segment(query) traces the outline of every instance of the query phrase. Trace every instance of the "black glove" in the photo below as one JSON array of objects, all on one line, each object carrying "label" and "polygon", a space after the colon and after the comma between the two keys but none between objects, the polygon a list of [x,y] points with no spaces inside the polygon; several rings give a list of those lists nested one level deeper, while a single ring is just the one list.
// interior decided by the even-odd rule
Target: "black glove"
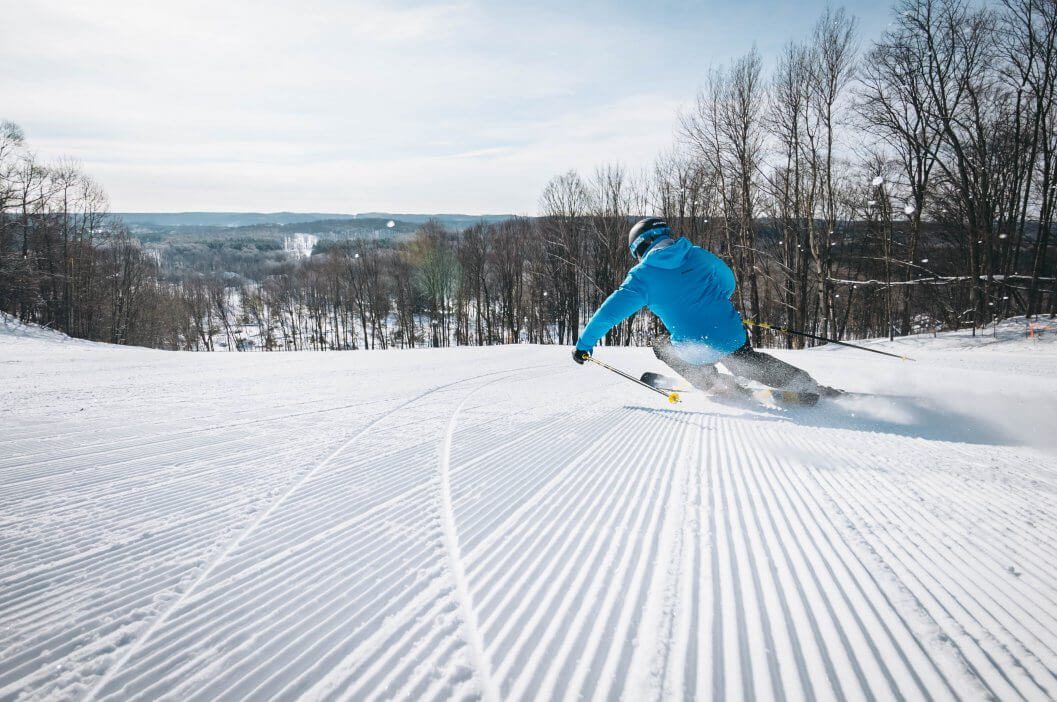
[{"label": "black glove", "polygon": [[577,364],[583,365],[586,360],[590,357],[590,352],[578,349],[574,349],[572,353],[573,359]]}]

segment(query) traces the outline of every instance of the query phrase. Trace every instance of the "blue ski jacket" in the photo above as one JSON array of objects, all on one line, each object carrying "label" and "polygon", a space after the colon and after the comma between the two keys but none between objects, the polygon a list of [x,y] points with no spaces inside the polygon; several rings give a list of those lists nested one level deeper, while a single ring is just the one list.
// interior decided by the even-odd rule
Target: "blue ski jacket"
[{"label": "blue ski jacket", "polygon": [[614,326],[645,306],[660,318],[669,331],[675,351],[688,362],[700,365],[714,363],[742,346],[747,341],[741,317],[730,301],[736,284],[733,272],[720,258],[680,237],[668,246],[655,246],[630,271],[620,287],[609,296],[594,314],[578,340],[577,349],[590,352],[596,343]]}]

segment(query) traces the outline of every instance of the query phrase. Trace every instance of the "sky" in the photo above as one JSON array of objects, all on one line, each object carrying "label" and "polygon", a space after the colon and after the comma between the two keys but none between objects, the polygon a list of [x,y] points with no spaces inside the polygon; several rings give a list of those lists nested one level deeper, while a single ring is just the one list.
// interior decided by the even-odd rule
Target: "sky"
[{"label": "sky", "polygon": [[[720,2],[675,0],[557,2],[354,0],[208,0],[0,0],[0,117],[21,125],[30,144],[44,160],[73,157],[109,192],[112,211],[242,211],[536,213],[541,192],[549,179],[573,168],[588,176],[599,166],[618,163],[633,171],[646,168],[674,142],[678,110],[690,106],[710,66],[725,64],[757,46],[768,66],[786,42],[806,39],[826,0]],[[856,0],[843,5],[859,18],[864,39],[875,38],[889,21],[889,4]]]}]

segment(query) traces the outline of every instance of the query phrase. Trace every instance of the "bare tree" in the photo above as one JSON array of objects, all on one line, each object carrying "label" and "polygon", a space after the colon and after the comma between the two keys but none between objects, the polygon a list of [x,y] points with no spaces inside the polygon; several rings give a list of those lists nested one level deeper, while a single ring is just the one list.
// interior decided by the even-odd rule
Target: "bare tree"
[{"label": "bare tree", "polygon": [[500,313],[506,332],[504,341],[508,343],[519,343],[525,314],[526,294],[526,246],[532,226],[524,219],[515,218],[494,226],[492,254],[489,260],[495,272],[496,289],[499,297]]},{"label": "bare tree", "polygon": [[1051,233],[1056,193],[1053,186],[1054,160],[1054,116],[1057,99],[1057,0],[1001,0],[1006,11],[1000,16],[999,47],[1005,81],[1015,93],[1015,108],[1012,115],[1015,130],[1013,159],[1017,166],[1013,171],[1014,182],[1009,193],[1014,199],[1009,209],[1016,213],[1017,224],[1015,239],[1005,273],[1016,273],[1017,257],[1025,237],[1025,231],[1032,214],[1037,214],[1038,228],[1029,257],[1031,272],[1025,310],[1029,316],[1038,312],[1040,283]]},{"label": "bare tree", "polygon": [[753,50],[726,69],[711,71],[692,111],[681,118],[681,133],[704,170],[716,174],[715,185],[722,203],[723,220],[726,232],[726,254],[730,257],[737,280],[740,306],[744,314],[751,317],[758,315],[760,307],[759,284],[755,274],[757,253],[755,249],[756,225],[755,221],[759,195],[758,178],[763,156],[763,115],[766,103],[761,72],[762,62],[757,51]]},{"label": "bare tree", "polygon": [[838,120],[837,105],[853,78],[857,49],[857,20],[842,8],[835,10],[828,6],[814,27],[811,49],[811,90],[812,106],[819,116],[819,122],[824,135],[824,150],[822,176],[822,210],[824,225],[821,230],[811,227],[809,241],[818,279],[820,315],[824,334],[828,336],[834,333],[831,290],[829,283],[832,241],[837,229],[837,200],[834,183],[834,153]]},{"label": "bare tree", "polygon": [[[862,127],[875,135],[895,153],[900,175],[898,184],[906,190],[899,198],[906,203],[904,210],[908,217],[909,232],[903,278],[909,284],[916,270],[912,264],[916,258],[921,237],[922,219],[933,170],[936,164],[936,153],[940,135],[929,122],[936,111],[927,85],[928,69],[928,51],[922,34],[914,30],[905,14],[897,14],[896,20],[875,44],[864,61],[857,93],[858,100],[856,107]],[[902,292],[901,334],[909,334],[914,285],[906,284]]]},{"label": "bare tree", "polygon": [[590,197],[586,186],[575,171],[571,171],[556,177],[547,184],[541,197],[540,208],[543,218],[540,224],[544,253],[547,263],[547,273],[554,282],[555,295],[551,303],[559,316],[556,321],[559,343],[576,342],[579,336],[581,305],[580,283],[583,277],[584,268],[583,264],[584,218],[588,211]]}]

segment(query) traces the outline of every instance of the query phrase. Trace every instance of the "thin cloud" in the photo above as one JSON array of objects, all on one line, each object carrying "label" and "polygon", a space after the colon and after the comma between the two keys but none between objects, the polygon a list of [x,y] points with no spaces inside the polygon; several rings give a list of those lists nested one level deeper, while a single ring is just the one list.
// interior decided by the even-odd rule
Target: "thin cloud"
[{"label": "thin cloud", "polygon": [[[75,156],[105,185],[117,210],[258,209],[532,211],[545,180],[556,173],[617,161],[644,168],[670,141],[677,107],[692,100],[704,68],[763,42],[761,28],[736,25],[750,10],[719,16],[705,4],[668,2],[647,13],[636,3],[569,5],[548,0],[529,6],[473,1],[442,3],[373,1],[215,2],[192,0],[174,5],[115,0],[38,0],[5,9],[5,25],[20,28],[0,42],[0,93],[6,97],[3,118],[15,120],[44,157]],[[787,22],[773,36],[793,37]],[[807,27],[814,13],[799,8]]]}]

